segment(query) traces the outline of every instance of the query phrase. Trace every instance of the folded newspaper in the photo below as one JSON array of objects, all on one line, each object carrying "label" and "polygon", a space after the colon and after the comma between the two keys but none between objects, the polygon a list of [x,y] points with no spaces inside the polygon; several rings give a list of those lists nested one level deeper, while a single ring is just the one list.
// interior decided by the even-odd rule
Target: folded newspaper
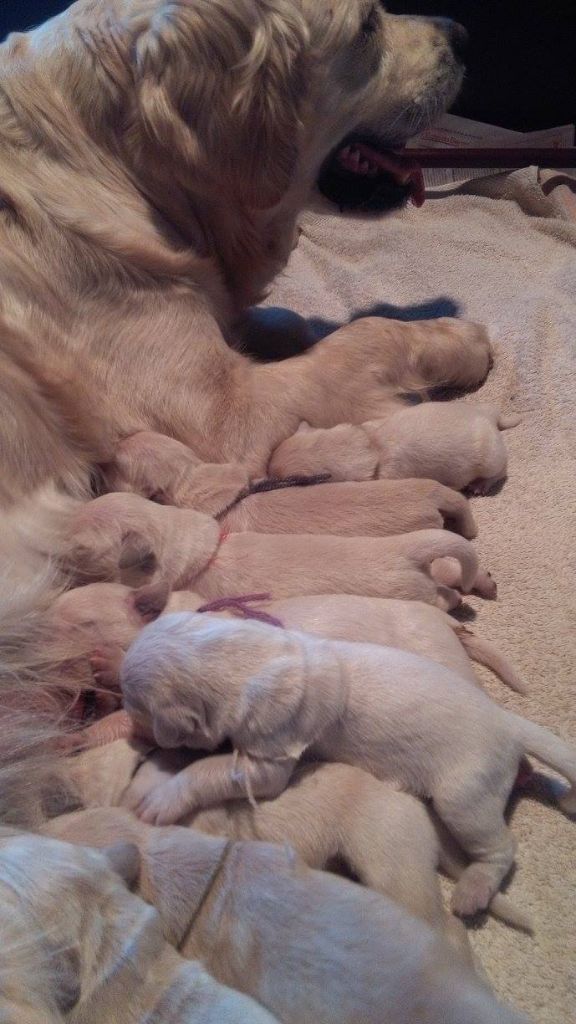
[{"label": "folded newspaper", "polygon": [[[529,132],[519,132],[445,113],[434,126],[420,133],[409,142],[407,148],[524,148],[540,147],[563,148],[574,145],[575,125],[565,125],[549,129]],[[424,169],[424,179],[426,186],[431,187],[502,172],[506,169],[492,168],[458,168],[432,168]],[[576,170],[572,170],[567,173],[576,174]]]}]

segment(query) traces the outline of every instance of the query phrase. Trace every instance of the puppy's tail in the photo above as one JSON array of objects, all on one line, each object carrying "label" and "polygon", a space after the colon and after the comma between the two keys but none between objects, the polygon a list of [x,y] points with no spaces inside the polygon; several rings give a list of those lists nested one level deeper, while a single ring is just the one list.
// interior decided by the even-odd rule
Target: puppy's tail
[{"label": "puppy's tail", "polygon": [[462,584],[462,589],[466,594],[472,589],[479,569],[478,557],[471,543],[462,537],[448,531],[440,530],[424,530],[408,534],[401,538],[393,538],[398,542],[402,541],[401,546],[406,557],[416,564],[419,569],[429,572],[432,563],[438,559],[448,557],[455,558],[461,566]]},{"label": "puppy's tail", "polygon": [[565,777],[571,784],[570,790],[558,800],[559,805],[567,814],[576,814],[576,746],[566,742],[546,728],[521,717],[511,712],[505,712],[508,718],[513,720],[514,733],[523,746],[524,752],[533,756]]},{"label": "puppy's tail", "polygon": [[469,629],[457,623],[453,623],[454,630],[467,653],[472,660],[489,668],[506,684],[512,689],[522,694],[526,694],[528,690],[524,682],[508,659],[489,641],[479,637]]},{"label": "puppy's tail", "polygon": [[511,412],[509,413],[499,413],[497,421],[497,424],[500,430],[507,430],[515,427],[522,421],[522,417],[516,413]]}]

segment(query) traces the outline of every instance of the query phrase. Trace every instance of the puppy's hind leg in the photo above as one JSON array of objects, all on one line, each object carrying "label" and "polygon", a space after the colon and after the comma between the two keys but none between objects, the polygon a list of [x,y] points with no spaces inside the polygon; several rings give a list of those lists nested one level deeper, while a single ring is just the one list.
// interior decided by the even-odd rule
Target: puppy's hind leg
[{"label": "puppy's hind leg", "polygon": [[339,854],[363,884],[403,905],[415,915],[435,927],[443,927],[445,915],[438,879],[436,873],[439,857],[439,845],[437,835],[424,805],[414,797],[366,776],[356,791],[339,828]]},{"label": "puppy's hind leg", "polygon": [[456,589],[440,584],[437,587],[437,592],[436,605],[444,611],[449,612],[459,607],[462,603],[462,596]]},{"label": "puppy's hind leg", "polygon": [[478,529],[468,501],[462,494],[447,487],[442,487],[439,503],[439,509],[444,519],[444,523],[446,527],[453,530],[468,539],[474,539],[477,535]]},{"label": "puppy's hind leg", "polygon": [[[505,798],[502,791],[498,794],[480,790],[479,786],[458,786],[444,787],[440,793],[434,793],[434,807],[452,834],[471,858],[471,862],[459,878],[452,896],[452,910],[460,916],[467,917],[486,909],[512,865],[514,860],[517,844],[504,819]],[[514,782],[511,777],[509,789],[504,789],[506,795]]]}]

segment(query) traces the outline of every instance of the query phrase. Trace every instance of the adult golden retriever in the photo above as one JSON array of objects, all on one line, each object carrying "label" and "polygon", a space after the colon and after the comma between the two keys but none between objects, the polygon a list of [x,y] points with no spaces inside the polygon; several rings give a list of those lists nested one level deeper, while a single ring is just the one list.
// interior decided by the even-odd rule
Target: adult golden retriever
[{"label": "adult golden retriever", "polygon": [[474,384],[487,372],[488,340],[476,326],[449,320],[410,325],[381,320],[359,320],[303,355],[275,365],[255,365],[232,347],[235,321],[285,265],[296,235],[296,218],[326,156],[353,131],[367,134],[380,146],[397,146],[454,99],[463,73],[454,41],[459,28],[442,20],[391,16],[372,0],[82,0],[61,15],[27,35],[11,35],[0,51],[0,500],[7,507],[49,481],[70,491],[83,485],[88,462],[105,459],[113,442],[139,429],[153,429],[187,442],[206,461],[242,461],[254,472],[261,472],[272,449],[304,420],[319,427],[374,418],[399,389],[436,383]]}]

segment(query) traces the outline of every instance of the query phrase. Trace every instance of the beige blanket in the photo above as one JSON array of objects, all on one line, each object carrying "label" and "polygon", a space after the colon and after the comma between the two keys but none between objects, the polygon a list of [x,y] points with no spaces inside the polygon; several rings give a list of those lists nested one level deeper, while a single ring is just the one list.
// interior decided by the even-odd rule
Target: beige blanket
[{"label": "beige blanket", "polygon": [[[496,398],[524,415],[520,426],[506,435],[510,453],[510,479],[500,495],[473,501],[480,528],[479,548],[486,564],[499,582],[499,601],[493,605],[474,600],[478,632],[497,642],[514,660],[530,685],[530,697],[521,699],[490,680],[489,689],[502,702],[576,740],[576,412],[576,201],[565,176],[540,174],[534,168],[433,191],[422,210],[408,209],[380,219],[358,215],[343,217],[322,202],[305,216],[300,244],[266,304],[287,307],[310,319],[317,337],[359,315],[374,314],[404,318],[457,314],[488,324],[496,347],[496,363],[480,394]],[[576,1011],[576,827],[547,802],[551,785],[542,785],[539,799],[522,799],[513,814],[513,826],[520,842],[517,871],[509,888],[515,900],[533,915],[536,931],[534,938],[520,935],[491,920],[473,935],[473,941],[498,992],[541,1024],[573,1024]]]}]

